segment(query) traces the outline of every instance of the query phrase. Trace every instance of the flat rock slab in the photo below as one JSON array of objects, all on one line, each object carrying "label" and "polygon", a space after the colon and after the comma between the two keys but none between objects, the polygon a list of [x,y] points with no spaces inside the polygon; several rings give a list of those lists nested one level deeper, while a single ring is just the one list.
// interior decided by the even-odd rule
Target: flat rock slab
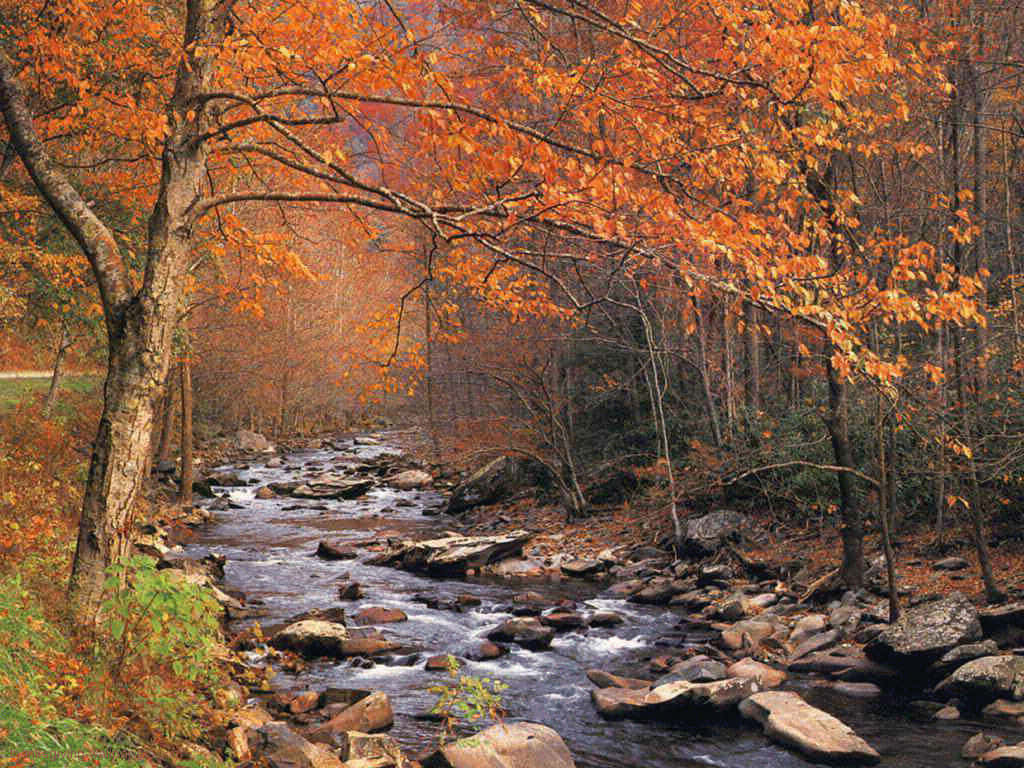
[{"label": "flat rock slab", "polygon": [[290,494],[293,498],[326,500],[343,499],[354,499],[363,495],[372,488],[375,483],[371,480],[354,480],[350,481],[330,482],[317,482],[300,485],[291,490]]},{"label": "flat rock slab", "polygon": [[977,764],[988,768],[1019,768],[1024,767],[1024,741],[1016,745],[1000,747],[985,753],[977,758]]},{"label": "flat rock slab", "polygon": [[479,568],[506,558],[521,555],[523,547],[530,537],[528,532],[519,530],[503,535],[474,537],[453,535],[443,538],[420,541],[405,540],[391,546],[388,550],[372,560],[372,564],[393,566],[406,570],[433,573],[463,573],[470,569]]},{"label": "flat rock slab", "polygon": [[672,682],[649,689],[598,688],[591,691],[592,700],[600,715],[609,719],[659,719],[679,716],[709,714],[726,712],[736,707],[739,702],[757,691],[759,687],[755,681],[744,679],[728,679],[707,683]]},{"label": "flat rock slab", "polygon": [[792,748],[813,760],[834,764],[872,765],[879,762],[881,756],[848,726],[836,718],[806,703],[797,693],[771,691],[754,694],[740,703],[739,710],[742,715],[761,724],[767,737],[772,740]]}]

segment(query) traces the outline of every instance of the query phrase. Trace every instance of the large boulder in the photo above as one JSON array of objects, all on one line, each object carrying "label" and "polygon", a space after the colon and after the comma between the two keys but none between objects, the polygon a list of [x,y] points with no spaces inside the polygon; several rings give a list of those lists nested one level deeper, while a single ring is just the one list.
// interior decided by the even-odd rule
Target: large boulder
[{"label": "large boulder", "polygon": [[726,712],[735,708],[739,702],[757,691],[758,687],[755,681],[737,678],[705,683],[672,682],[649,689],[599,688],[591,690],[592,700],[599,714],[608,719],[670,719],[682,716],[700,716]]},{"label": "large boulder", "polygon": [[308,619],[291,624],[277,633],[271,638],[270,643],[275,648],[294,651],[308,657],[327,656],[343,657],[344,644],[349,638],[348,630],[344,625],[336,622]]},{"label": "large boulder", "polygon": [[521,555],[524,544],[531,538],[528,532],[520,530],[501,535],[477,537],[453,535],[442,538],[422,541],[404,540],[393,545],[385,552],[371,560],[372,565],[389,565],[407,570],[441,574],[461,574],[472,568],[478,568],[507,558]]},{"label": "large boulder", "polygon": [[235,446],[239,451],[250,453],[268,452],[274,450],[273,446],[263,435],[252,431],[241,429],[235,434]]},{"label": "large boulder", "polygon": [[262,725],[257,732],[262,752],[267,764],[275,768],[342,768],[342,761],[322,744],[315,744],[302,737],[282,722],[274,721]]},{"label": "large boulder", "polygon": [[896,623],[884,630],[864,648],[869,657],[878,661],[891,663],[913,673],[918,673],[957,646],[973,642],[981,638],[982,630],[976,609],[964,595],[954,591],[946,598],[921,604],[906,611]]},{"label": "large boulder", "polygon": [[681,544],[684,553],[696,556],[706,556],[716,553],[726,541],[737,538],[745,519],[742,514],[729,510],[718,510],[697,518],[688,520]]},{"label": "large boulder", "polygon": [[848,726],[836,718],[807,704],[797,693],[771,691],[754,694],[740,703],[739,710],[742,715],[761,724],[767,737],[772,740],[794,749],[815,761],[836,764],[874,764],[879,762],[880,755]]},{"label": "large boulder", "polygon": [[462,739],[442,747],[423,761],[424,768],[576,768],[571,753],[557,732],[544,725],[523,722],[499,724],[486,729],[468,738]]},{"label": "large boulder", "polygon": [[511,496],[526,488],[536,484],[537,474],[533,467],[533,463],[521,458],[509,456],[501,456],[475,472],[454,488],[446,509],[447,514],[460,514],[475,507],[495,503]]},{"label": "large boulder", "polygon": [[1024,658],[1010,655],[982,657],[968,662],[957,669],[936,687],[936,693],[975,705],[980,706],[999,698],[1017,700],[1024,699]]},{"label": "large boulder", "polygon": [[1016,602],[997,606],[984,608],[979,613],[979,618],[984,634],[995,641],[1002,647],[1008,647],[1024,643],[1024,603]]}]

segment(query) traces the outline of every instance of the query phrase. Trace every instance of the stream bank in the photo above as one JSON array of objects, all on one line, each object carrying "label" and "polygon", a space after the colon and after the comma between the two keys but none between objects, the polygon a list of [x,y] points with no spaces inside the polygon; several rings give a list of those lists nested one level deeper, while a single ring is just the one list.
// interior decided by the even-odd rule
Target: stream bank
[{"label": "stream bank", "polygon": [[[437,537],[451,520],[438,514],[447,499],[434,489],[397,488],[387,482],[397,466],[384,458],[397,451],[385,435],[359,441],[333,441],[325,447],[218,469],[239,484],[215,486],[213,519],[182,554],[193,559],[216,553],[226,558],[223,588],[245,596],[246,606],[233,617],[230,630],[241,633],[257,620],[268,638],[305,614],[342,609],[345,616],[402,615],[406,619],[380,625],[381,636],[399,646],[385,656],[311,660],[280,665],[273,684],[280,702],[307,693],[352,688],[388,694],[394,713],[390,735],[411,755],[437,741],[438,723],[426,716],[437,698],[426,690],[446,673],[425,669],[428,658],[449,653],[463,660],[465,673],[503,680],[509,721],[526,720],[551,726],[564,738],[579,768],[658,768],[717,765],[733,768],[807,766],[803,756],[767,740],[759,728],[731,714],[693,719],[604,719],[594,706],[590,670],[648,682],[699,653],[731,657],[758,653],[740,631],[736,649],[721,641],[737,623],[775,615],[786,629],[810,611],[788,595],[785,585],[751,581],[742,574],[700,572],[700,565],[647,558],[615,565],[615,581],[561,578],[525,579],[489,575],[435,576],[371,564],[384,542]],[[1016,722],[965,714],[955,720],[934,720],[935,707],[911,705],[905,695],[888,687],[876,691],[832,682],[821,675],[819,669],[791,670],[786,685],[814,706],[839,718],[881,754],[882,765],[904,768],[931,768],[941,750],[947,765],[968,764],[957,756],[969,738],[982,729],[1015,743]],[[589,618],[599,613],[618,614],[624,621],[609,626],[561,626],[545,651],[534,651],[513,642],[501,658],[474,661],[489,632],[514,617],[555,608]],[[359,498],[303,498],[259,489],[315,486],[325,473],[351,478],[373,475],[375,485]],[[834,631],[843,620],[836,603],[808,638]],[[324,540],[344,554],[340,560],[315,556]],[[251,663],[263,663],[272,652],[259,646],[248,652]],[[652,592],[650,601],[636,599],[642,590],[657,587],[668,597],[663,601]],[[356,583],[360,589],[342,600],[338,588]],[[747,595],[735,608],[726,607],[733,593]],[[779,608],[753,604],[766,593]],[[311,725],[321,717],[315,710],[299,720]],[[630,580],[644,585],[634,593],[621,586]],[[675,567],[669,585],[655,581]],[[857,605],[858,625],[869,606]],[[674,592],[693,578],[694,589]],[[686,603],[672,598],[696,591]],[[824,654],[843,644],[823,644]]]}]

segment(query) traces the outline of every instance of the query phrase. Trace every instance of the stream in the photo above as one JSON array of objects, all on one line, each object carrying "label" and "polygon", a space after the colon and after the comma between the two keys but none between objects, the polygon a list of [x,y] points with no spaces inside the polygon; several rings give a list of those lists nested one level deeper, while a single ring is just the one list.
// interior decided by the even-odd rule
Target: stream
[{"label": "stream", "polygon": [[[385,691],[391,698],[396,720],[391,735],[413,755],[437,741],[439,724],[422,718],[437,698],[426,689],[447,674],[423,669],[426,657],[447,652],[461,657],[482,640],[485,632],[507,618],[514,594],[530,589],[554,602],[568,597],[592,609],[614,610],[626,619],[620,626],[559,633],[549,651],[533,653],[513,645],[511,653],[497,660],[464,663],[464,673],[501,680],[509,686],[502,696],[509,718],[536,721],[553,727],[566,740],[579,768],[689,768],[693,766],[724,766],[728,768],[788,768],[809,765],[802,758],[769,742],[752,723],[725,721],[699,725],[602,720],[594,711],[585,670],[596,667],[618,674],[650,679],[647,661],[683,644],[705,642],[708,636],[687,631],[684,617],[667,608],[642,606],[602,596],[603,585],[575,580],[514,582],[483,579],[437,579],[364,563],[371,553],[362,550],[359,560],[331,561],[314,557],[319,540],[359,541],[388,530],[393,535],[422,539],[445,530],[445,517],[424,516],[422,511],[442,507],[445,497],[433,491],[403,491],[379,485],[358,500],[304,501],[288,497],[256,499],[255,489],[270,482],[302,480],[307,474],[398,451],[383,435],[379,445],[354,445],[348,450],[319,450],[283,456],[285,467],[269,468],[257,461],[245,469],[228,468],[251,485],[216,489],[242,508],[218,511],[184,552],[191,558],[215,552],[227,557],[224,587],[241,592],[264,613],[257,621],[268,632],[307,610],[344,607],[349,616],[365,605],[399,608],[410,620],[381,627],[385,635],[419,651],[415,664],[401,658],[363,669],[335,659],[312,662],[300,675],[279,670],[272,683],[282,689],[358,688]],[[933,722],[912,717],[898,702],[888,698],[861,700],[842,696],[799,677],[788,684],[814,705],[844,720],[883,755],[882,766],[917,768],[968,764],[958,756],[963,743],[978,730],[1000,733],[989,721]],[[481,599],[482,605],[459,612],[429,609],[413,597],[425,593],[444,598],[468,593]],[[339,601],[336,584],[346,575],[361,583],[366,596],[356,601]],[[252,623],[251,619],[236,621],[233,631]]]}]

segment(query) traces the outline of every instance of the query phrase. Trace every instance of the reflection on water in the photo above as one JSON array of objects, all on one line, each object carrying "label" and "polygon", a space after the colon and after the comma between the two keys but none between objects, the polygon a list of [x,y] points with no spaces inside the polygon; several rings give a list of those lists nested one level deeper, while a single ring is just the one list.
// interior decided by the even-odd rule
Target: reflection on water
[{"label": "reflection on water", "polygon": [[[403,536],[424,536],[444,529],[444,518],[423,517],[422,509],[439,507],[444,499],[433,491],[403,491],[379,486],[360,500],[303,502],[288,498],[256,500],[255,489],[269,482],[302,479],[319,467],[329,469],[397,450],[384,446],[354,446],[350,452],[318,451],[288,457],[287,467],[272,469],[256,464],[238,475],[258,482],[247,487],[221,489],[244,508],[218,512],[186,554],[198,557],[212,550],[227,556],[225,586],[242,592],[266,612],[259,621],[270,629],[307,610],[343,606],[351,614],[368,605],[402,609],[410,621],[383,626],[384,633],[423,657],[411,666],[379,665],[362,670],[341,662],[315,662],[299,676],[280,672],[273,682],[283,688],[355,687],[385,691],[391,696],[396,716],[392,736],[414,752],[437,740],[437,724],[419,718],[435,701],[425,689],[443,673],[424,671],[423,658],[444,652],[462,656],[479,642],[488,629],[508,617],[513,595],[528,588],[554,600],[571,598],[592,609],[616,610],[627,619],[620,626],[559,634],[549,652],[534,653],[517,648],[499,660],[466,664],[466,673],[500,679],[509,685],[503,696],[512,719],[527,719],[552,726],[565,738],[580,768],[686,768],[692,766],[758,768],[807,766],[803,759],[767,742],[757,727],[730,720],[693,724],[606,722],[597,716],[590,702],[590,685],[583,672],[595,666],[625,676],[650,678],[646,660],[668,651],[658,639],[684,636],[689,643],[707,639],[696,632],[688,636],[681,616],[665,608],[650,608],[600,597],[598,586],[581,582],[517,584],[482,580],[459,581],[427,578],[388,568],[369,566],[359,560],[326,561],[314,556],[318,540],[362,541],[382,531],[400,531]],[[800,680],[794,682],[809,702],[843,719],[883,755],[883,765],[904,768],[967,765],[958,756],[964,741],[983,727],[976,721],[925,723],[912,720],[897,702],[853,700]],[[469,593],[481,599],[483,605],[461,612],[432,610],[412,598],[424,592],[443,599]],[[336,583],[350,578],[363,584],[365,595],[360,601],[339,602]]]}]

